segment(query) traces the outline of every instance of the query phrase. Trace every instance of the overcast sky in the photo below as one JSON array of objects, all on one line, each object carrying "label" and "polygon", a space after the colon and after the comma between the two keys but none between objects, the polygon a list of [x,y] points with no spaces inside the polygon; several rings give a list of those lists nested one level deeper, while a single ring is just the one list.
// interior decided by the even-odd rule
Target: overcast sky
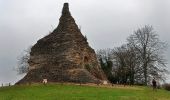
[{"label": "overcast sky", "polygon": [[[17,57],[22,54],[22,52],[30,46],[35,44],[37,40],[48,34],[51,31],[58,25],[59,18],[61,14],[62,7],[64,2],[69,2],[71,14],[75,18],[76,22],[81,28],[83,34],[87,36],[90,46],[95,49],[112,48],[119,46],[124,43],[126,43],[126,38],[135,30],[145,25],[152,25],[162,41],[165,41],[170,44],[170,8],[170,0],[0,0],[0,83],[16,82],[23,77],[18,75],[14,69],[17,64]],[[166,53],[166,58],[170,64],[170,49],[169,47]],[[170,65],[168,63],[168,68]]]}]

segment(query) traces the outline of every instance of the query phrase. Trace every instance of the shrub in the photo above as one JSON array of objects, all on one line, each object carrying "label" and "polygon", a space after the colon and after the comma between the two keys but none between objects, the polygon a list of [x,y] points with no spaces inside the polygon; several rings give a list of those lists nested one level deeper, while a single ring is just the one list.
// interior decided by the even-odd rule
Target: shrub
[{"label": "shrub", "polygon": [[165,90],[170,91],[170,84],[166,84],[168,83],[162,85],[162,86]]},{"label": "shrub", "polygon": [[89,64],[85,64],[85,68],[89,71],[91,70],[92,66]]}]

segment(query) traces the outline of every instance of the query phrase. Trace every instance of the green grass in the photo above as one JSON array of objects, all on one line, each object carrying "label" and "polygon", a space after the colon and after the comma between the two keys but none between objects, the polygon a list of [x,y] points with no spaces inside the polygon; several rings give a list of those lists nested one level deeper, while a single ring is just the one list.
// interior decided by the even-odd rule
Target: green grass
[{"label": "green grass", "polygon": [[152,88],[135,86],[131,87],[117,87],[117,86],[110,88],[111,87],[83,86],[71,85],[51,84],[45,85],[47,86],[42,85],[34,84],[36,85],[26,86],[27,85],[19,86],[6,87],[0,88],[0,100],[170,100],[170,92],[163,90],[161,90],[153,91]]}]

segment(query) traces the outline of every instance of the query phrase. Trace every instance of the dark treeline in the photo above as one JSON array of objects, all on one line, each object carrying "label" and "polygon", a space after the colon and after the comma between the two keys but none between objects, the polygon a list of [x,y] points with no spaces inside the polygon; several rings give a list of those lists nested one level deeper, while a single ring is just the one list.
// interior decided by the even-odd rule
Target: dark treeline
[{"label": "dark treeline", "polygon": [[127,38],[127,44],[123,44],[122,46],[111,49],[107,49],[99,50],[97,51],[97,55],[102,68],[108,78],[109,81],[113,83],[124,84],[132,84],[130,85],[136,84],[140,84],[147,85],[154,77],[158,80],[163,80],[165,79],[164,75],[167,73],[166,66],[166,60],[165,60],[163,55],[165,50],[167,46],[165,42],[160,41],[158,36],[154,31],[152,27],[153,26],[146,26],[137,30],[131,35]]}]

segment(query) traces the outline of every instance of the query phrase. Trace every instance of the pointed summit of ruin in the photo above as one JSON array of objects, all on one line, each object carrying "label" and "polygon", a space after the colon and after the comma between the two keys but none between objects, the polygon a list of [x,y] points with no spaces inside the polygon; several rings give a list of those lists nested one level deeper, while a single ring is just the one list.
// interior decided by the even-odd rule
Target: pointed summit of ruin
[{"label": "pointed summit of ruin", "polygon": [[64,3],[64,5],[62,11],[62,15],[65,16],[70,16],[71,15],[69,9],[69,4],[68,3]]},{"label": "pointed summit of ruin", "polygon": [[74,18],[72,17],[70,12],[69,9],[69,4],[68,3],[64,3],[63,9],[62,10],[62,14],[59,21],[59,25],[58,26],[54,32],[56,32],[57,33],[62,31],[63,32],[69,32],[74,30],[75,32],[79,31],[79,29],[75,22]]},{"label": "pointed summit of ruin", "polygon": [[87,40],[82,34],[76,23],[69,10],[69,5],[68,3],[64,3],[62,14],[60,18],[59,23],[57,27],[53,32],[41,39],[37,41],[37,42],[31,49],[29,62],[29,71],[26,76],[17,83],[17,84],[21,84],[29,82],[41,82],[43,78],[48,79],[49,82],[72,82],[79,83],[77,82],[86,83],[91,83],[102,82],[102,80],[106,80],[105,76],[97,60],[95,52],[88,44]]}]

